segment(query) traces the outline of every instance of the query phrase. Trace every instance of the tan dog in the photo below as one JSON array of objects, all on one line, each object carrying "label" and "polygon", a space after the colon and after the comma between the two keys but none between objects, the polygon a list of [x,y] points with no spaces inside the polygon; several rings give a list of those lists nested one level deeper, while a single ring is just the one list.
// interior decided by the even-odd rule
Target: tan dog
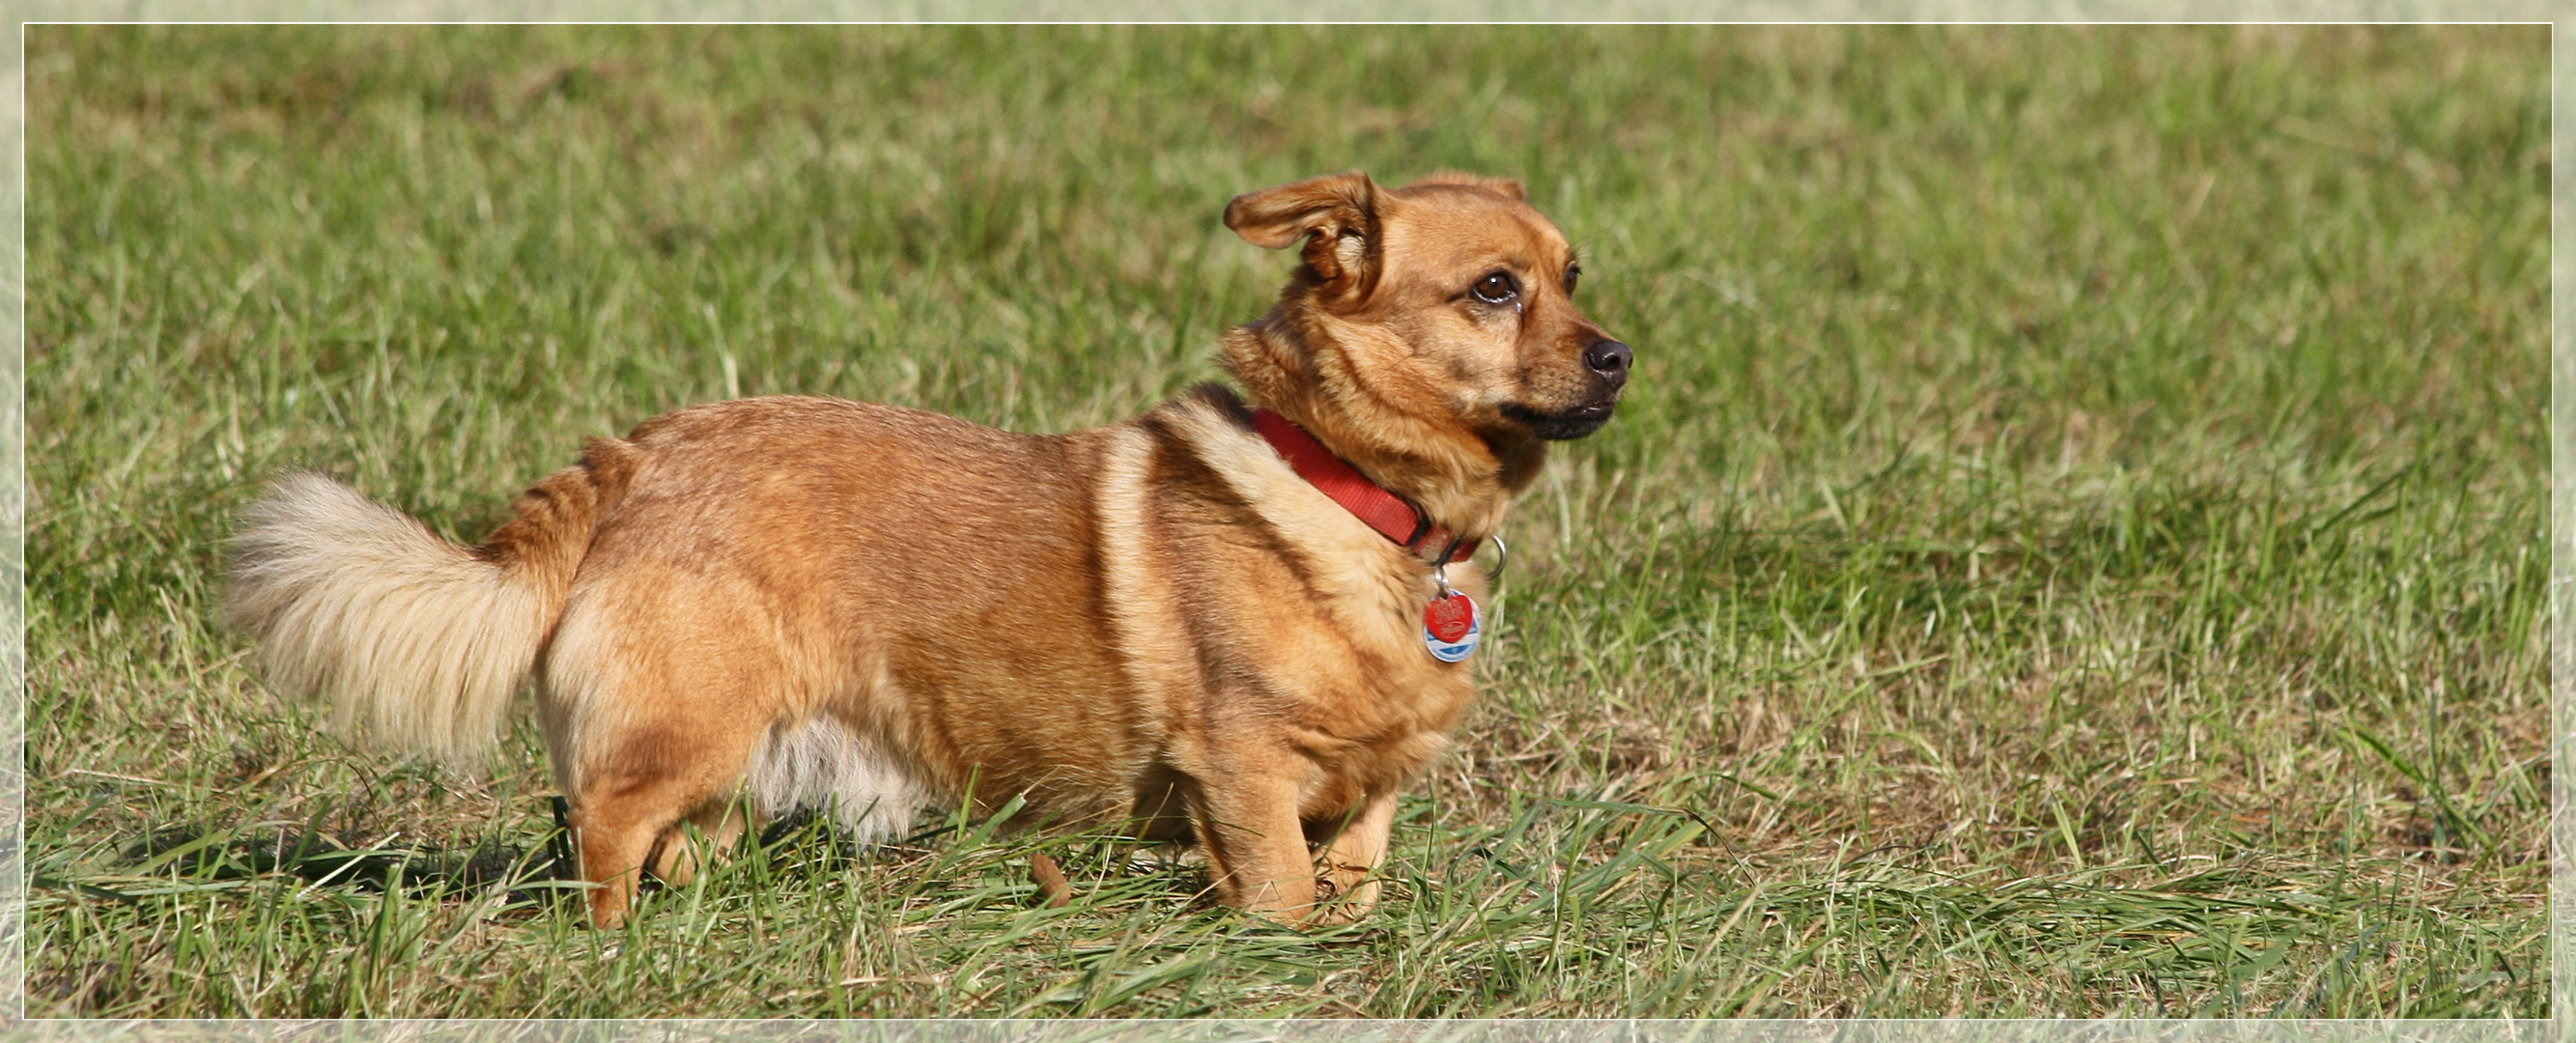
[{"label": "tan dog", "polygon": [[454,758],[489,748],[516,688],[531,676],[556,776],[568,794],[594,924],[622,922],[643,868],[682,881],[697,859],[684,824],[721,846],[740,834],[743,788],[760,814],[824,807],[865,837],[905,830],[923,805],[968,800],[988,811],[1019,795],[1033,818],[1058,824],[1104,821],[1202,845],[1222,901],[1289,921],[1354,916],[1374,902],[1398,790],[1441,749],[1472,695],[1469,664],[1432,655],[1434,613],[1487,593],[1466,553],[1500,527],[1509,500],[1539,473],[1547,440],[1583,437],[1610,418],[1631,354],[1577,311],[1572,248],[1511,181],[1442,174],[1393,192],[1350,172],[1248,194],[1226,207],[1226,224],[1263,248],[1305,243],[1302,264],[1270,314],[1223,337],[1223,357],[1252,402],[1210,384],[1124,424],[1060,435],[1017,435],[915,410],[795,396],[694,407],[643,422],[627,439],[593,439],[579,464],[540,481],[482,546],[463,548],[321,476],[294,473],[251,509],[236,543],[229,618],[257,640],[271,679],[284,690],[329,692],[344,727]]}]

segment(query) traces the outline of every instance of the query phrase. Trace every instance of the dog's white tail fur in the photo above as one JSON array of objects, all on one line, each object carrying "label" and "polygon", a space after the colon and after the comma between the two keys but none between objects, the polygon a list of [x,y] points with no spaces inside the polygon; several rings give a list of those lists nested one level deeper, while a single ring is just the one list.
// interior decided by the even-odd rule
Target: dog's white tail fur
[{"label": "dog's white tail fur", "polygon": [[480,547],[464,547],[322,475],[302,471],[287,475],[245,513],[243,528],[231,544],[233,565],[226,610],[229,623],[255,639],[270,682],[293,695],[328,694],[341,732],[464,765],[490,749],[502,728],[511,698],[531,671],[559,615],[575,567],[595,528],[602,490],[587,462],[543,481],[518,502],[519,516]]}]

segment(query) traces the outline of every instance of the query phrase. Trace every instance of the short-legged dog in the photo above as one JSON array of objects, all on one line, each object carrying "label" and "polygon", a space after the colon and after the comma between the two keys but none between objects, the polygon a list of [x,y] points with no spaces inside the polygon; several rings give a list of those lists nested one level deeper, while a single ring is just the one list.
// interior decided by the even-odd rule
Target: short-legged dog
[{"label": "short-legged dog", "polygon": [[1243,390],[1207,385],[1119,425],[1055,435],[1014,434],[915,410],[810,397],[757,398],[691,408],[645,421],[624,439],[594,438],[579,463],[539,481],[483,544],[461,547],[319,475],[291,474],[249,510],[234,550],[228,617],[256,640],[269,676],[281,689],[328,693],[345,728],[454,758],[489,748],[516,689],[531,677],[556,776],[567,793],[594,924],[622,922],[642,871],[684,880],[702,853],[681,839],[688,824],[719,848],[743,831],[740,796],[764,814],[821,807],[864,836],[902,831],[924,805],[968,799],[988,809],[1020,796],[1029,815],[1061,824],[1105,820],[1202,846],[1222,901],[1288,921],[1355,915],[1374,901],[1398,792],[1443,746],[1471,698],[1470,657],[1487,588],[1467,555],[1499,529],[1510,500],[1539,474],[1549,441],[1584,437],[1608,420],[1627,380],[1631,351],[1583,316],[1573,299],[1578,271],[1569,242],[1506,180],[1440,174],[1395,191],[1348,172],[1239,196],[1224,211],[1226,225],[1262,248],[1302,247],[1302,262],[1271,313],[1224,335],[1221,356]]}]

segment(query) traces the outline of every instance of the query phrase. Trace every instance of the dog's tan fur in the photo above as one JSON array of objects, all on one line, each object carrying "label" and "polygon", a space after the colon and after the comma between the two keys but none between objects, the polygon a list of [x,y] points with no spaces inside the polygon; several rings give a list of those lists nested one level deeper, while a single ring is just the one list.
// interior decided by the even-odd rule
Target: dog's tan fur
[{"label": "dog's tan fur", "polygon": [[[1019,795],[1032,815],[1057,823],[1109,820],[1202,845],[1222,901],[1291,921],[1356,914],[1374,900],[1397,791],[1440,750],[1471,698],[1470,667],[1429,656],[1419,634],[1433,569],[1308,484],[1252,429],[1247,403],[1210,385],[1121,425],[1050,436],[1017,435],[911,409],[782,396],[702,406],[647,420],[624,439],[593,439],[580,464],[540,481],[485,544],[466,549],[317,475],[288,476],[251,512],[236,545],[230,618],[256,640],[279,687],[330,692],[351,728],[455,757],[487,748],[516,685],[532,675],[557,777],[568,792],[594,923],[622,921],[641,871],[686,879],[699,852],[679,839],[691,822],[720,849],[747,826],[733,811],[746,787],[761,813],[821,805],[870,835],[904,829],[923,804],[968,799],[988,809]],[[1222,357],[1252,399],[1300,424],[1337,454],[1468,540],[1490,536],[1543,463],[1547,438],[1579,437],[1606,419],[1624,382],[1627,354],[1572,304],[1572,249],[1511,182],[1443,174],[1394,192],[1351,172],[1237,197],[1226,223],[1265,248],[1304,244],[1303,263],[1271,314],[1225,335]],[[1474,295],[1498,271],[1518,285],[1507,303]],[[1448,578],[1481,600],[1483,579],[1463,563]]]}]

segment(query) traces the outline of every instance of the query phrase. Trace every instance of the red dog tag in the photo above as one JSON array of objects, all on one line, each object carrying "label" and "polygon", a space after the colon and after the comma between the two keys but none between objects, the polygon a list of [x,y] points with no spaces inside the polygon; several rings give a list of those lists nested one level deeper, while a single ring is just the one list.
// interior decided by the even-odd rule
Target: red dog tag
[{"label": "red dog tag", "polygon": [[1473,600],[1463,593],[1452,592],[1429,602],[1424,614],[1424,637],[1427,648],[1437,658],[1445,662],[1457,662],[1463,660],[1473,651],[1480,639],[1481,628],[1478,608]]}]

